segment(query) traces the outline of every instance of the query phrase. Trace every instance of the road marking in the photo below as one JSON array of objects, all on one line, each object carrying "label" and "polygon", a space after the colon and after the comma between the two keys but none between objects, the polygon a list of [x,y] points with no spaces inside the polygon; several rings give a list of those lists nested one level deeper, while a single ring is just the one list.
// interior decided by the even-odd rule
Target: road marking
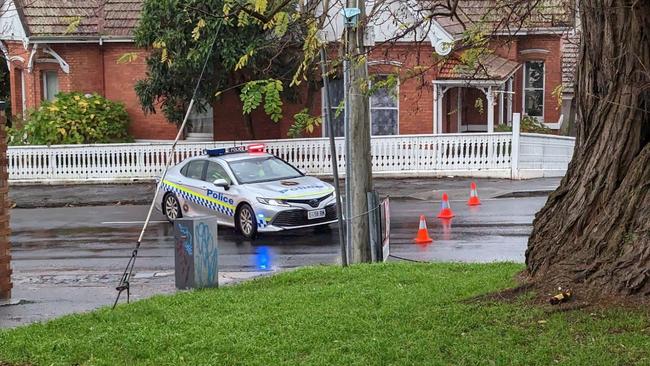
[{"label": "road marking", "polygon": [[[107,225],[121,225],[140,224],[144,224],[144,221],[118,221],[114,222],[103,222],[100,224]],[[151,224],[168,223],[168,221],[150,221],[149,223]]]}]

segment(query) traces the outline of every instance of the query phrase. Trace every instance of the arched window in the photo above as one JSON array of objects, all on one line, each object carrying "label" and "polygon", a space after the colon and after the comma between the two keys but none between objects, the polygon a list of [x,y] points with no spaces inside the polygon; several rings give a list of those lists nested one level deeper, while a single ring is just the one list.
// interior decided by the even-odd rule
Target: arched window
[{"label": "arched window", "polygon": [[[393,85],[389,87],[376,88],[370,98],[370,105],[371,135],[395,135],[399,133],[399,85]],[[330,98],[332,103],[330,112],[334,125],[335,136],[343,136],[344,132],[344,83],[342,79],[334,79],[330,81]],[[376,83],[387,80],[388,75],[377,75],[371,78],[371,88]],[[328,128],[324,123],[324,135],[327,135]]]}]

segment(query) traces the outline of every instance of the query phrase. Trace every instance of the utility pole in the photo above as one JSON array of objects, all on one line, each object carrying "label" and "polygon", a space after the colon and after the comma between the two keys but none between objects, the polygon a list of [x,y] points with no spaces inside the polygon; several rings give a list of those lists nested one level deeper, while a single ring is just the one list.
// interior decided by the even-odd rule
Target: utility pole
[{"label": "utility pole", "polygon": [[366,90],[368,81],[367,62],[364,45],[365,23],[365,0],[346,0],[346,8],[351,9],[358,8],[356,22],[349,22],[350,18],[346,19],[348,24],[345,35],[346,51],[349,80],[346,91],[347,93],[349,128],[346,132],[349,136],[350,145],[347,150],[350,154],[347,160],[349,176],[347,178],[349,197],[345,197],[350,203],[346,219],[350,221],[348,237],[350,241],[351,253],[349,259],[350,263],[371,262],[367,192],[372,191],[372,172],[370,144],[370,133],[369,100]]}]

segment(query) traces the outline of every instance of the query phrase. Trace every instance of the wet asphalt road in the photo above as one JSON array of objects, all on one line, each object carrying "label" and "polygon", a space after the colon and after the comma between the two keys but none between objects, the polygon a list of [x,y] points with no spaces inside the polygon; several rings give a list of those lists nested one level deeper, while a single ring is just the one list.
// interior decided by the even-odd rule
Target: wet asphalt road
[{"label": "wet asphalt road", "polygon": [[[519,198],[484,199],[482,206],[470,208],[462,201],[451,201],[456,217],[448,224],[435,218],[440,206],[439,202],[404,198],[391,200],[391,254],[408,259],[427,261],[461,261],[476,262],[509,261],[522,262],[534,215],[544,204],[546,197],[523,197]],[[16,275],[37,271],[85,271],[115,274],[121,272],[133,248],[148,206],[93,206],[28,209],[14,209],[11,215],[13,268]],[[311,265],[336,263],[339,257],[338,234],[335,224],[330,231],[319,232],[309,229],[262,235],[253,242],[241,240],[231,228],[219,229],[220,271],[255,271],[255,256],[260,246],[267,246],[272,254],[272,266],[277,269]],[[143,242],[136,268],[140,272],[173,271],[174,255],[171,225],[157,212]],[[420,214],[426,215],[433,244],[425,246],[413,244]]]}]

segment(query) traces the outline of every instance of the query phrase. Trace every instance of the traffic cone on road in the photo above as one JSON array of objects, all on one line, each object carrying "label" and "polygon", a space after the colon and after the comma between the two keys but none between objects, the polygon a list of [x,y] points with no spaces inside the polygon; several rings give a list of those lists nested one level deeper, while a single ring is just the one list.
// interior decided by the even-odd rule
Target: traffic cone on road
[{"label": "traffic cone on road", "polygon": [[481,203],[478,196],[477,190],[477,186],[475,182],[471,182],[470,199],[469,197],[468,204],[470,206],[476,206],[481,204]]},{"label": "traffic cone on road", "polygon": [[421,214],[420,218],[419,229],[416,237],[414,240],[415,243],[420,244],[425,244],[430,243],[433,241],[430,237],[428,233],[425,216]]},{"label": "traffic cone on road", "polygon": [[437,217],[440,218],[445,219],[449,219],[454,217],[453,211],[451,209],[449,202],[448,196],[445,192],[442,195],[442,204],[441,202],[442,207],[440,212]]}]

